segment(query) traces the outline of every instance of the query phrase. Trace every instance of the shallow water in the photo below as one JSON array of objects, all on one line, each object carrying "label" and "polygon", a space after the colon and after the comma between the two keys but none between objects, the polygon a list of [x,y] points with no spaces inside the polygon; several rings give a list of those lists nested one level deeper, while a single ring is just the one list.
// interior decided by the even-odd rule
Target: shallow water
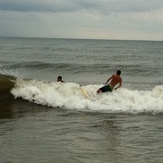
[{"label": "shallow water", "polygon": [[1,156],[0,158],[1,162],[17,162],[15,163],[28,162],[42,163],[49,162],[81,162],[85,163],[94,162],[102,162],[100,163],[113,162],[128,163],[132,161],[136,163],[155,162],[161,163],[163,158],[162,154],[163,150],[163,129],[162,124],[163,115],[139,114],[135,115],[129,114],[114,114],[92,113],[73,111],[69,111],[62,108],[49,108],[33,104],[20,100],[15,100],[8,108],[8,116],[1,117],[0,122],[0,141],[1,151],[0,149]]}]

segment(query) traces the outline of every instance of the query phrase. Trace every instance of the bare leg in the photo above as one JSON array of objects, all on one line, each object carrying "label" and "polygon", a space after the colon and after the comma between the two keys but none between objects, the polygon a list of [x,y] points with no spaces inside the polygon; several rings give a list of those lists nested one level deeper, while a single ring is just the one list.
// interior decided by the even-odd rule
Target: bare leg
[{"label": "bare leg", "polygon": [[97,91],[97,95],[98,94],[101,92],[101,88],[100,87]]}]

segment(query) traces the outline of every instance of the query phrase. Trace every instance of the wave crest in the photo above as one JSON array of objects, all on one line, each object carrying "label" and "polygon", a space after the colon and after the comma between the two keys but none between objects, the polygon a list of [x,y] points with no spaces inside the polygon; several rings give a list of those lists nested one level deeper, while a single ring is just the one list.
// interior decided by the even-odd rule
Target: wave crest
[{"label": "wave crest", "polygon": [[97,112],[118,113],[120,112],[125,113],[132,113],[132,114],[145,112],[156,113],[163,112],[163,85],[159,85],[153,88],[151,91],[147,90],[143,91],[137,90],[130,90],[126,88],[122,88],[116,91],[109,93],[96,94],[96,90],[103,85],[91,85],[81,86],[89,93],[90,99],[86,98],[82,92],[79,84],[73,83],[63,83],[51,82],[32,80],[28,80],[16,79],[16,86],[12,89],[11,93],[13,94],[15,98],[21,98],[37,104],[44,105],[51,107],[57,107],[69,109],[73,109],[81,111]]}]

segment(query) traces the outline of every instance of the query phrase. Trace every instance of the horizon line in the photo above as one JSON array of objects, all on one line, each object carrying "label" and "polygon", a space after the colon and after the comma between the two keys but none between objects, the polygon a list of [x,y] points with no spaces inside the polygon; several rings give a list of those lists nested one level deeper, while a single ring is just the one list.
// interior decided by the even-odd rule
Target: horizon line
[{"label": "horizon line", "polygon": [[20,38],[33,39],[60,39],[75,40],[99,40],[103,41],[101,40],[106,41],[149,41],[162,42],[163,40],[154,40],[140,39],[134,39],[136,40],[132,39],[111,39],[113,38],[108,39],[104,38],[106,39],[102,38],[75,38],[71,37],[73,38],[69,37],[71,38],[57,37],[39,37],[25,36],[0,36],[0,38],[18,38],[22,39]]}]

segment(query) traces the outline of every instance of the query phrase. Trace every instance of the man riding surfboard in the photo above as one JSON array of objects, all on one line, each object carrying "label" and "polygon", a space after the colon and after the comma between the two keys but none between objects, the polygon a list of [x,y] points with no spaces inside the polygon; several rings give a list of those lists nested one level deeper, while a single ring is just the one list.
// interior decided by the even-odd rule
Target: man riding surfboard
[{"label": "man riding surfboard", "polygon": [[[119,84],[115,89],[115,90],[121,87],[122,85],[122,78],[120,77],[121,73],[121,72],[119,69],[116,73],[116,74],[113,75],[106,81],[105,86],[102,87],[97,90],[97,94],[101,92],[109,92],[107,91],[112,92],[115,86],[119,83]],[[106,84],[111,80],[111,81],[107,86]]]}]

